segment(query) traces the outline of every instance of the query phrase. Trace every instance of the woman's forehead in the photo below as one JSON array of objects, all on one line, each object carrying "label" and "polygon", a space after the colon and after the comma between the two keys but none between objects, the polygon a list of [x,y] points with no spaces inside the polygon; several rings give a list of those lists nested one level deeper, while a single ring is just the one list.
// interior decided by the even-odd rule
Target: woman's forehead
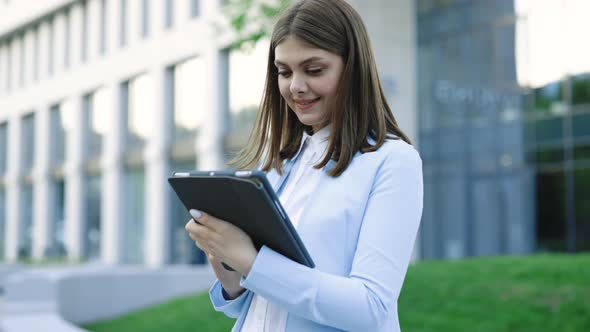
[{"label": "woman's forehead", "polygon": [[277,45],[274,51],[275,55],[275,62],[278,62],[288,64],[303,62],[311,58],[314,60],[329,59],[337,55],[323,49],[311,45],[294,37],[290,36]]}]

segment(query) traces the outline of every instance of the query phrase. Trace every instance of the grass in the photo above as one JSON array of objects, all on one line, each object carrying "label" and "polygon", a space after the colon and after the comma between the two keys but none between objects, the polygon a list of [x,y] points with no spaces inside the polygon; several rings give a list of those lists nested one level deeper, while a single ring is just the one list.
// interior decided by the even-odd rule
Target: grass
[{"label": "grass", "polygon": [[165,331],[176,332],[199,332],[203,331],[212,332],[230,332],[235,320],[227,318],[224,314],[216,312],[212,309],[208,294],[204,293],[199,295],[180,298],[175,300],[152,307],[134,312],[111,321],[101,322],[86,326],[84,326],[85,329],[96,332],[117,332],[121,331],[148,332],[161,332]]},{"label": "grass", "polygon": [[[410,268],[399,302],[400,323],[404,332],[487,331],[493,332],[542,331],[576,332],[581,331],[590,331],[590,254],[576,255],[543,255],[523,257],[502,257],[470,259],[450,262],[438,261],[418,263]],[[199,294],[138,311],[113,320],[85,326],[89,331],[102,332],[134,331],[139,332],[172,331],[181,332],[229,331],[234,321],[212,310],[207,294]]]}]

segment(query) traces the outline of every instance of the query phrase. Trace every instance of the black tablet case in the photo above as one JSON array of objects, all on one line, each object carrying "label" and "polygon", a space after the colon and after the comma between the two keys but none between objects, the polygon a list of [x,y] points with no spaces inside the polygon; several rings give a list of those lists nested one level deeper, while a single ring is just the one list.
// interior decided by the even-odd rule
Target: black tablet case
[{"label": "black tablet case", "polygon": [[176,172],[168,181],[187,210],[196,209],[223,220],[231,222],[249,235],[257,249],[264,245],[285,256],[297,262],[310,267],[316,267],[269,183],[264,173],[259,171],[222,172],[214,171],[212,172]]}]

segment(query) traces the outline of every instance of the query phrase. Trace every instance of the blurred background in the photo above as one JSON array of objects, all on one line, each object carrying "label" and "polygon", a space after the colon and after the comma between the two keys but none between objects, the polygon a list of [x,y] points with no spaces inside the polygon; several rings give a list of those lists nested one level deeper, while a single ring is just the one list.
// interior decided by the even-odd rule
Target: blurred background
[{"label": "blurred background", "polygon": [[[265,77],[269,27],[276,9],[288,1],[256,0],[0,0],[0,257],[7,263],[48,261],[95,262],[111,265],[141,265],[155,267],[206,263],[204,257],[185,234],[184,225],[189,217],[165,181],[171,171],[220,169],[243,146],[254,121]],[[453,259],[477,256],[516,255],[551,252],[577,253],[590,250],[590,42],[590,0],[349,0],[365,20],[372,41],[385,93],[402,128],[412,138],[424,161],[425,199],[424,212],[415,252],[416,260]]]}]

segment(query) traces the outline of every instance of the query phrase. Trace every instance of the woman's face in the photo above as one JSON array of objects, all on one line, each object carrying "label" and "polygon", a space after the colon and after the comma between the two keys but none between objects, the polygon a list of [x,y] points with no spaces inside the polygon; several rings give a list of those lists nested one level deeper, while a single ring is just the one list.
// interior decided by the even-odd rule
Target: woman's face
[{"label": "woman's face", "polygon": [[327,118],[328,107],[333,101],[344,65],[342,59],[339,55],[314,47],[293,37],[289,36],[275,48],[275,65],[278,70],[278,85],[282,96],[297,116],[300,122],[313,128],[314,132],[318,131]]}]

